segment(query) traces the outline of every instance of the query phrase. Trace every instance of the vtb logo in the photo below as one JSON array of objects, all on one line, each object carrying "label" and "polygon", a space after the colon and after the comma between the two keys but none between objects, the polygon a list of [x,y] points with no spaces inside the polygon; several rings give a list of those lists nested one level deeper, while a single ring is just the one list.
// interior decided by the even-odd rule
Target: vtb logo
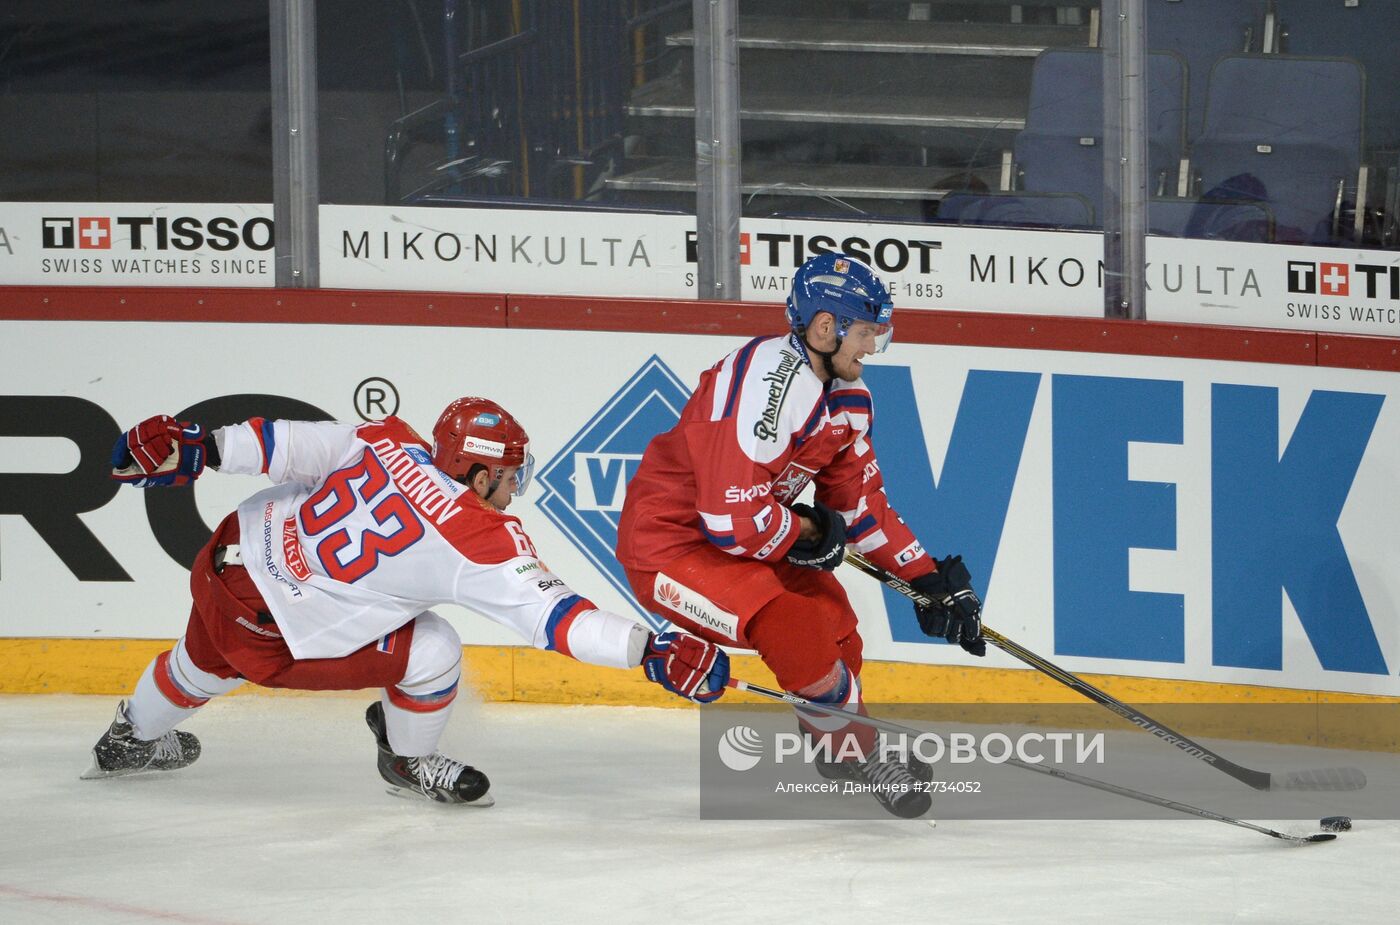
[{"label": "vtb logo", "polygon": [[1343,297],[1349,296],[1350,266],[1343,263],[1316,263],[1309,261],[1288,261],[1288,292],[1302,294],[1316,294]]},{"label": "vtb logo", "polygon": [[42,246],[46,249],[104,249],[110,249],[112,245],[111,221],[109,217],[47,218],[42,219]]},{"label": "vtb logo", "polygon": [[621,512],[626,490],[626,486],[641,464],[641,453],[576,453],[574,457],[575,501],[578,510]]}]

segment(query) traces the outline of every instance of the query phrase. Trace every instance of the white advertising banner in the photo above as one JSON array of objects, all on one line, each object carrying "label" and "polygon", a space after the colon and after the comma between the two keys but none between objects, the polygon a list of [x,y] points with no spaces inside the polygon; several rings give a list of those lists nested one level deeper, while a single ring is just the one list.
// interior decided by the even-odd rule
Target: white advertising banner
[{"label": "white advertising banner", "polygon": [[55,203],[0,202],[0,285],[271,287],[275,282],[273,209],[269,204]]},{"label": "white advertising banner", "polygon": [[1400,337],[1400,252],[1159,238],[1148,239],[1148,317],[1154,320],[1220,324]]},{"label": "white advertising banner", "polygon": [[[322,285],[335,288],[404,289],[693,299],[696,282],[695,223],[692,217],[663,214],[395,207],[321,206],[320,215]],[[1013,230],[957,226],[743,218],[740,251],[743,299],[781,302],[787,295],[792,271],[817,252],[843,250],[868,261],[888,284],[898,307],[1101,317],[1103,313],[1103,237],[1096,233]],[[1148,317],[1155,320],[1400,336],[1400,255],[1386,252],[1151,237],[1147,247]]]},{"label": "white advertising banner", "polygon": [[[321,277],[324,287],[499,292],[524,294],[695,298],[697,273],[694,217],[662,214],[394,207],[324,206],[320,208]],[[1034,314],[1102,316],[1101,297],[1096,297],[1102,244],[1098,236],[1029,232],[1008,250],[1004,231],[942,226],[744,218],[740,227],[741,296],[746,300],[780,302],[787,297],[793,271],[814,254],[839,249],[865,260],[876,269],[901,307],[995,310]],[[1056,253],[1054,261],[1024,259],[1030,251]]]},{"label": "white advertising banner", "polygon": [[[325,205],[320,208],[321,280],[327,288],[350,288],[694,299],[697,271],[693,217],[665,214]],[[811,255],[836,248],[866,259],[888,283],[897,307],[1102,317],[1102,237],[1095,233],[1011,230],[940,225],[743,219],[740,244],[742,298],[773,302],[785,299],[793,270]],[[273,211],[268,204],[0,203],[0,285],[274,286],[275,281]],[[1400,256],[1392,252],[1151,237],[1147,245],[1147,315],[1154,320],[1400,337]]]},{"label": "white advertising banner", "polygon": [[[960,552],[985,596],[987,624],[1075,671],[1400,695],[1400,491],[1400,375],[1375,372],[1159,358],[897,344],[866,371],[876,402],[875,445],[893,504],[937,556]],[[532,489],[514,507],[552,569],[600,605],[645,621],[620,576],[611,548],[628,479],[652,435],[671,426],[698,375],[742,338],[440,328],[297,325],[0,321],[0,343],[20,345],[0,377],[0,636],[175,637],[188,616],[186,563],[210,527],[263,482],[210,472],[193,489],[121,490],[105,476],[110,447],[122,428],[161,411],[216,425],[255,415],[356,419],[396,413],[425,432],[448,400],[467,393],[493,396],[518,415],[530,432],[538,466]],[[842,569],[872,659],[962,664],[963,652],[921,637],[909,605],[862,575]],[[445,609],[467,643],[508,644],[520,640],[477,614]],[[149,354],[153,336],[163,347],[159,375],[127,358]],[[1017,667],[995,650],[981,664]],[[102,352],[74,351],[73,343],[102,343]]]}]

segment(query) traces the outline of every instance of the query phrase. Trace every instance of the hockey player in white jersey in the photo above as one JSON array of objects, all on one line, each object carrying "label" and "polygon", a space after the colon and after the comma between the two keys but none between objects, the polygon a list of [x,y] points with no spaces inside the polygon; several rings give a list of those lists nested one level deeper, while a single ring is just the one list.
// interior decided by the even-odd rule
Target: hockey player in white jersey
[{"label": "hockey player in white jersey", "polygon": [[186,767],[200,755],[196,737],[174,728],[212,698],[249,681],[263,686],[311,690],[381,688],[381,695],[365,716],[377,740],[379,773],[398,792],[452,804],[491,805],[486,775],[437,751],[461,678],[462,645],[455,629],[429,607],[456,602],[512,628],[532,644],[588,663],[625,669],[643,665],[649,678],[683,697],[706,703],[722,695],[728,678],[728,656],[713,643],[681,633],[654,634],[626,617],[599,609],[547,569],[517,518],[504,511],[528,486],[533,463],[525,431],[502,407],[484,398],[461,398],[446,407],[434,428],[431,446],[397,417],[364,424],[253,419],[213,431],[158,415],[124,434],[113,451],[113,477],[145,488],[185,485],[210,467],[228,473],[265,474],[276,484],[246,500],[218,526],[191,568],[192,611],[183,637],[151,662],[95,748],[88,779]]}]

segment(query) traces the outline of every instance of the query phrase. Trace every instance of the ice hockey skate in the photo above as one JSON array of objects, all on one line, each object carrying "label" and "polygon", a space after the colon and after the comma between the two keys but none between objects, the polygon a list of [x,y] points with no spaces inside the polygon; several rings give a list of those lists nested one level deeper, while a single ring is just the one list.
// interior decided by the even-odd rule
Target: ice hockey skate
[{"label": "ice hockey skate", "polygon": [[924,785],[894,753],[879,752],[863,762],[852,762],[859,775],[859,780],[872,788],[872,794],[888,812],[901,818],[912,819],[921,817],[931,809],[932,800]]},{"label": "ice hockey skate", "polygon": [[[825,752],[813,749],[812,736],[809,730],[799,727],[806,743],[806,747],[813,756],[811,763],[822,777],[829,780],[861,780],[861,774],[858,762],[851,760],[837,760],[827,757]],[[905,766],[914,779],[925,784],[932,780],[933,774],[931,766],[911,753],[905,756]],[[882,741],[881,748],[885,748]]]},{"label": "ice hockey skate", "polygon": [[197,737],[187,732],[172,730],[153,740],[143,740],[135,737],[133,727],[126,714],[126,701],[118,703],[115,719],[92,750],[93,765],[82,775],[80,779],[97,779],[124,776],[150,772],[175,770],[190,765],[199,757],[201,749]]},{"label": "ice hockey skate", "polygon": [[390,786],[389,793],[395,796],[476,807],[494,806],[494,798],[488,793],[489,781],[486,775],[472,767],[437,753],[422,757],[407,757],[394,754],[389,745],[382,703],[375,702],[366,710],[366,721],[376,736],[379,774]]}]

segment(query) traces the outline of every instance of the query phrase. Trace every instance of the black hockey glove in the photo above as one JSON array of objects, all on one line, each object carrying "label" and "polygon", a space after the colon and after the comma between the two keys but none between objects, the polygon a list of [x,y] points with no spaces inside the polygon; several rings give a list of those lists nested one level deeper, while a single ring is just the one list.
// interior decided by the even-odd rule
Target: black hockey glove
[{"label": "black hockey glove", "polygon": [[815,501],[813,506],[798,503],[790,506],[792,513],[812,520],[821,534],[818,539],[811,541],[797,540],[786,554],[787,561],[799,567],[832,570],[842,562],[844,556],[846,527],[845,521],[839,513]]},{"label": "black hockey glove", "polygon": [[985,656],[986,643],[982,636],[981,611],[982,605],[972,586],[971,577],[960,556],[951,556],[937,563],[938,570],[909,582],[912,588],[932,601],[928,606],[914,605],[921,630],[930,637],[941,637],[952,643],[960,644],[965,651],[977,657]]}]

